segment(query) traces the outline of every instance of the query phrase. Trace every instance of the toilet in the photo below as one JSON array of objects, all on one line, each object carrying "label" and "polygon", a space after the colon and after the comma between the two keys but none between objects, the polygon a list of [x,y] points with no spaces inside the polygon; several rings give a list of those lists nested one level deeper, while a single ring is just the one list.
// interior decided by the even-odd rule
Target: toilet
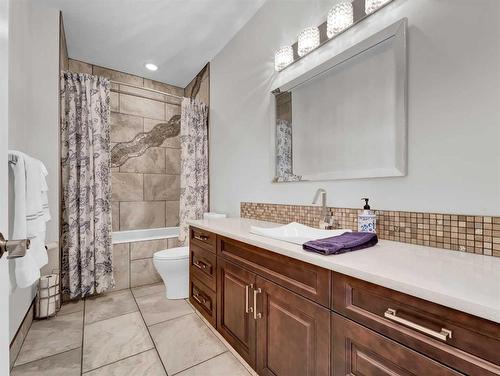
[{"label": "toilet", "polygon": [[178,247],[176,248],[166,249],[154,253],[153,258],[154,266],[161,277],[166,287],[166,295],[167,299],[183,299],[188,298],[189,292],[189,251],[188,247]]}]

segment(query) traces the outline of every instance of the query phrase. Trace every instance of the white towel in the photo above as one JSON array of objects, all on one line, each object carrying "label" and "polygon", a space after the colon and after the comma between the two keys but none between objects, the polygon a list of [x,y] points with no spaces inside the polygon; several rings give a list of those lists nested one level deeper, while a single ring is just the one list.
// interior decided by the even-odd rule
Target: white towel
[{"label": "white towel", "polygon": [[50,214],[48,209],[47,194],[48,187],[45,178],[47,171],[42,162],[31,157],[25,155],[26,181],[26,209],[27,235],[29,239],[46,230],[46,223],[50,218]]},{"label": "white towel", "polygon": [[45,247],[46,221],[50,220],[50,214],[48,206],[47,192],[48,188],[45,178],[47,175],[47,171],[43,163],[23,153],[16,151],[10,151],[9,153],[17,157],[17,163],[12,165],[14,176],[14,189],[15,201],[13,239],[20,239],[28,238],[31,242],[30,249],[24,257],[15,259],[16,282],[18,286],[22,288],[30,286],[40,278],[40,268],[48,263],[48,256]]}]

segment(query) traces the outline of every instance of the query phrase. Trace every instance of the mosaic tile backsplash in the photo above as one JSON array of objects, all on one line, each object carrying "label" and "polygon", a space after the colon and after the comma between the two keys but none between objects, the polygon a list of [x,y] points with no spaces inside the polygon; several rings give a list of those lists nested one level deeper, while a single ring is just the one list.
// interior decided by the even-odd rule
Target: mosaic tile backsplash
[{"label": "mosaic tile backsplash", "polygon": [[[377,235],[382,239],[446,249],[492,256],[500,257],[500,217],[459,215],[449,214],[375,210],[377,217]],[[240,217],[280,223],[298,222],[313,227],[317,227],[321,216],[321,208],[317,206],[294,205],[241,202]],[[362,210],[358,209],[329,207],[328,209],[336,220],[339,228],[345,228],[357,230],[357,216]]]}]

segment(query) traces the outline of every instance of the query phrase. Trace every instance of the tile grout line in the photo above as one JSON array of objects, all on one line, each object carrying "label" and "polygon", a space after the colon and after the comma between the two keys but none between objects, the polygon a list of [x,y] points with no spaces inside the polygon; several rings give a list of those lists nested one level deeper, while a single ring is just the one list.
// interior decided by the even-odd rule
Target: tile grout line
[{"label": "tile grout line", "polygon": [[221,353],[220,353],[209,358],[200,362],[190,366],[175,373],[170,376],[174,376],[200,365],[205,363],[220,356],[229,352],[230,352],[229,349],[225,348],[227,349]]},{"label": "tile grout line", "polygon": [[227,340],[225,340],[223,336],[207,321],[205,317],[204,318],[201,312],[200,312],[187,300],[188,304],[194,309],[195,313],[200,319],[217,338],[228,350],[235,359],[243,366],[250,376],[257,375],[256,371],[251,367],[231,345]]},{"label": "tile grout line", "polygon": [[[83,364],[82,366],[81,372],[81,376],[82,376],[90,372],[119,362],[123,360],[127,359],[154,349],[156,350],[154,343],[154,342],[151,338],[153,345],[153,347],[148,349],[125,357],[117,360],[110,363],[104,364],[96,368],[94,368],[90,370],[85,371],[85,373],[83,373]],[[109,319],[113,319],[119,317],[129,314],[139,312],[144,323],[145,324],[145,323],[136,300],[132,293],[130,288],[126,290],[129,290],[136,305],[137,309],[137,311],[130,312],[111,317],[107,319],[99,320],[91,323],[88,325],[91,325],[95,323],[104,321]],[[83,353],[82,355],[82,363],[83,363]],[[121,291],[125,291],[125,289],[123,290],[118,290]],[[83,350],[83,345],[82,347],[82,352]],[[149,335],[149,330],[148,333]]]},{"label": "tile grout line", "polygon": [[[31,329],[31,325],[30,328],[27,333],[25,337],[21,346],[21,348],[12,367],[13,370],[16,367],[23,366],[23,365],[43,360],[51,357],[57,355],[78,349],[80,346],[69,349],[59,352],[50,355],[44,356],[38,359],[31,360],[27,362],[19,364],[15,364],[20,354],[25,341]],[[57,316],[53,316],[55,317],[48,318],[41,320],[39,320],[33,319],[33,323],[36,322],[49,321]],[[66,315],[75,314],[83,311],[77,311],[71,313],[63,314],[63,316]]]},{"label": "tile grout line", "polygon": [[146,325],[148,328],[151,327],[168,322],[174,320],[194,314],[196,312],[190,312],[188,313],[183,314],[179,316],[178,316],[165,320],[152,324],[148,326],[146,323]]},{"label": "tile grout line", "polygon": [[133,313],[138,312],[139,310],[138,308],[136,311],[132,311],[119,314],[102,319],[97,320],[89,323],[86,325],[94,325],[92,324],[96,323],[119,317]]},{"label": "tile grout line", "polygon": [[148,326],[147,325],[139,305],[137,302],[136,298],[130,289],[132,296],[138,308],[139,312],[147,331],[150,338],[159,360],[165,372],[166,376],[169,376],[164,363],[160,356],[160,355],[157,348],[156,343],[153,338]]},{"label": "tile grout line", "polygon": [[76,313],[82,312],[85,309],[81,308],[83,309],[75,311],[74,312],[60,313],[57,314],[58,317],[64,316]]},{"label": "tile grout line", "polygon": [[32,360],[28,362],[16,365],[13,367],[12,368],[12,369],[23,366],[40,361],[50,358],[54,356],[60,355],[68,352],[76,350],[82,348],[79,346],[77,347],[65,350],[64,351],[53,354],[37,359]]},{"label": "tile grout line", "polygon": [[[111,291],[107,294],[111,294],[121,292],[129,291],[134,299],[134,301],[136,304],[137,311],[131,311],[118,314],[117,315],[97,320],[87,324],[87,325],[91,325],[95,323],[107,320],[118,317],[137,312],[139,311],[139,308],[134,296],[130,288],[126,288],[128,289],[117,290]],[[103,297],[98,295],[97,295],[92,296],[98,299]],[[85,315],[85,310],[84,313]]]},{"label": "tile grout line", "polygon": [[146,350],[145,350],[132,355],[130,355],[112,362],[100,366],[87,371],[81,375],[85,376],[86,374],[111,365],[118,363],[122,361],[136,356],[147,352],[153,350],[153,348],[151,348]]},{"label": "tile grout line", "polygon": [[134,296],[134,298],[141,298],[147,296],[149,296],[160,293],[164,293],[164,291],[156,292],[152,293],[148,293],[144,295],[138,296],[136,297],[133,291],[133,289],[149,286],[153,287],[154,286],[161,285],[161,283],[154,283],[156,284],[144,285],[131,288],[129,288]]}]

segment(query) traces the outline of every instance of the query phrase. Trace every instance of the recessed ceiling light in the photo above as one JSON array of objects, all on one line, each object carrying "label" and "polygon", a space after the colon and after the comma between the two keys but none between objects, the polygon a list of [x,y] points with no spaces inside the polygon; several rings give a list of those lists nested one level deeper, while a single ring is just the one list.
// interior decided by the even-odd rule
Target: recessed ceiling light
[{"label": "recessed ceiling light", "polygon": [[145,64],[145,66],[148,70],[152,71],[156,71],[158,68],[158,66],[154,64],[150,63],[146,63],[148,64]]}]

